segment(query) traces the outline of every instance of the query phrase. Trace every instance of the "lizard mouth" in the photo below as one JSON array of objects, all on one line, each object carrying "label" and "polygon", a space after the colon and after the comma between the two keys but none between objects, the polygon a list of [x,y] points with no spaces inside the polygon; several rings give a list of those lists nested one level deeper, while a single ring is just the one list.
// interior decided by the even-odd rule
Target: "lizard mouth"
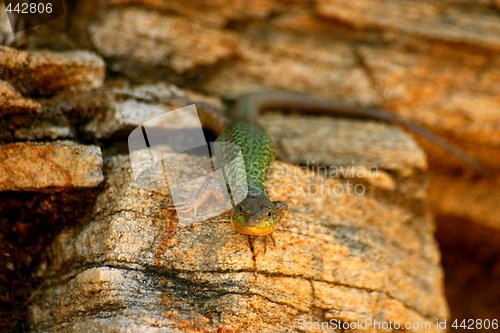
[{"label": "lizard mouth", "polygon": [[258,236],[265,236],[273,232],[281,218],[287,206],[284,202],[275,201],[269,204],[271,205],[262,206],[252,210],[245,206],[240,205],[233,210],[232,223],[233,227],[239,232],[247,235]]},{"label": "lizard mouth", "polygon": [[243,209],[234,211],[231,221],[234,228],[239,232],[247,235],[258,236],[265,236],[269,234],[274,231],[276,227],[277,221],[268,216],[263,214],[259,214],[251,213]]},{"label": "lizard mouth", "polygon": [[274,223],[265,223],[264,225],[258,226],[252,226],[239,223],[233,219],[232,222],[233,227],[239,232],[243,234],[254,236],[266,236],[273,232],[275,229],[275,225],[272,224]]}]

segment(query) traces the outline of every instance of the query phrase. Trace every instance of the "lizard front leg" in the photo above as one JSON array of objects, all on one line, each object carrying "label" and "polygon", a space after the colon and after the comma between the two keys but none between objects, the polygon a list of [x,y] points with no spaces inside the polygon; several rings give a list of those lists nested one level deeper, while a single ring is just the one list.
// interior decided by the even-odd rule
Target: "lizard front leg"
[{"label": "lizard front leg", "polygon": [[216,179],[212,178],[208,178],[202,186],[198,190],[195,195],[187,198],[181,202],[172,204],[170,207],[171,208],[175,207],[176,210],[180,212],[185,213],[193,211],[193,217],[196,217],[198,208],[205,203],[212,197],[219,203],[222,204],[226,199],[225,190],[225,186],[222,186]]}]

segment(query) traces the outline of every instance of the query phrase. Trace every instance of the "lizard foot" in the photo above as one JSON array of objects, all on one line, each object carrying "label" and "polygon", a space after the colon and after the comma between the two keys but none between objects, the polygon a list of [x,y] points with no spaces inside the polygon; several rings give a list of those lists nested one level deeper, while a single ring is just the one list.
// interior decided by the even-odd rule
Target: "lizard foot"
[{"label": "lizard foot", "polygon": [[218,203],[222,204],[226,198],[224,189],[218,181],[210,177],[202,186],[195,195],[187,198],[181,202],[175,203],[169,206],[169,208],[175,207],[176,211],[183,213],[187,213],[193,210],[193,216],[196,217],[198,208],[205,203],[212,197],[214,197]]}]

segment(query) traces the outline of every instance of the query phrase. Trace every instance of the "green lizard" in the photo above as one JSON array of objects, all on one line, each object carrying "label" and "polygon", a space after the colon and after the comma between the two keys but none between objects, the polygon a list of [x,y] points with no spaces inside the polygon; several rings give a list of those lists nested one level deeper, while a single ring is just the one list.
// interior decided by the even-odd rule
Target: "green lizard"
[{"label": "green lizard", "polygon": [[[341,117],[373,119],[397,124],[407,128],[414,132],[423,136],[439,145],[480,171],[486,173],[480,164],[426,129],[403,119],[395,115],[375,108],[357,107],[331,101],[323,100],[309,96],[284,91],[268,91],[247,94],[238,99],[235,104],[232,113],[233,123],[227,127],[217,139],[218,142],[230,142],[240,147],[244,162],[248,192],[247,197],[233,208],[231,220],[233,227],[241,233],[253,236],[266,236],[273,232],[276,228],[287,207],[284,202],[269,200],[266,188],[266,172],[275,156],[271,141],[267,134],[256,125],[256,119],[263,110],[270,109],[291,109],[312,112]],[[175,206],[177,210],[187,211],[194,210],[212,194],[217,198],[221,187],[208,185],[201,188],[196,197],[190,198],[185,202]],[[219,126],[226,122],[218,120]]]}]

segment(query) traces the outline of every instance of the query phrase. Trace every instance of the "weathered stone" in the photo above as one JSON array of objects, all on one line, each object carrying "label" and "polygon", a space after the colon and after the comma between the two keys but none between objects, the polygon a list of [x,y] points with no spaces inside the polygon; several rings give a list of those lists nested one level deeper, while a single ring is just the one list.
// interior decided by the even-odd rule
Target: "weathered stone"
[{"label": "weathered stone", "polygon": [[0,118],[0,138],[4,143],[16,141],[35,140],[46,140],[69,139],[74,137],[74,132],[69,120],[62,111],[48,106],[43,102],[40,103],[34,102],[40,110],[33,111],[24,109],[17,113],[12,114],[13,109],[9,109],[9,114],[5,115]]},{"label": "weathered stone", "polygon": [[177,0],[167,2],[160,0],[108,0],[111,4],[124,6],[127,5],[139,5],[158,10],[174,12],[186,17],[220,28],[225,26],[228,22],[263,19],[277,11],[286,9],[287,5],[271,0],[261,0],[249,2],[229,0],[210,2],[198,2],[195,4]]},{"label": "weathered stone", "polygon": [[237,46],[233,34],[203,28],[197,23],[186,19],[162,15],[154,12],[136,9],[126,9],[124,10],[114,10],[107,13],[100,24],[96,24],[91,27],[92,40],[98,52],[107,58],[114,59],[113,69],[120,69],[132,76],[139,77],[144,67],[155,68],[160,70],[159,74],[171,71],[180,74],[201,70],[207,71],[216,67],[223,61],[235,57]]},{"label": "weathered stone", "polygon": [[384,1],[368,0],[355,1],[343,0],[336,0],[324,1],[316,1],[318,13],[325,17],[335,19],[359,29],[377,29],[404,33],[409,35],[429,39],[439,40],[443,42],[466,43],[476,46],[500,50],[500,18],[493,10],[487,11],[483,8],[474,10],[469,7],[461,8],[454,6],[447,6],[434,2],[388,0]]},{"label": "weathered stone", "polygon": [[96,187],[103,181],[102,169],[102,160],[100,148],[95,146],[88,146],[80,145],[70,142],[61,141],[50,143],[37,143],[29,142],[0,145],[0,191],[56,191]]},{"label": "weathered stone", "polygon": [[[331,12],[348,12],[357,15],[353,8],[373,3],[367,1],[358,3],[334,2],[318,3],[317,8],[302,8],[296,11],[290,10],[296,31],[311,32],[305,37],[287,34],[287,27],[273,21],[271,26],[252,26],[251,33],[238,36],[238,59],[227,62],[215,72],[207,71],[201,67],[192,67],[197,77],[207,81],[201,85],[203,90],[219,95],[233,95],[267,87],[298,91],[310,91],[319,96],[371,105],[381,105],[435,131],[490,168],[495,169],[499,160],[497,120],[494,112],[498,107],[496,83],[498,79],[497,59],[487,51],[478,52],[468,49],[460,50],[425,42],[430,39],[448,43],[456,43],[456,35],[463,36],[472,47],[484,46],[481,38],[493,38],[495,34],[480,32],[492,30],[488,20],[471,19],[484,13],[490,19],[489,11],[484,9],[465,12],[468,3],[458,2],[465,7],[449,8],[432,3],[411,3],[416,19],[427,18],[430,24],[411,25],[416,29],[429,29],[424,31],[407,31],[408,36],[425,36],[416,50],[396,47],[385,48],[365,47],[359,50],[350,43],[324,36],[335,28],[314,16],[315,11],[326,17]],[[145,64],[155,72],[155,66],[163,67],[163,48],[149,52],[150,47],[142,47],[130,52],[139,52],[139,59],[157,59],[129,63],[124,71],[135,70],[142,71],[133,77],[149,77],[149,72],[136,63]],[[378,27],[381,32],[405,31],[405,7],[397,1],[374,5],[381,10],[389,7],[389,18],[395,18],[386,25]],[[197,13],[204,11],[199,8],[185,9],[185,4],[174,1],[164,5],[154,1],[114,1],[117,5],[139,4],[156,9],[170,10],[203,21]],[[138,17],[154,16],[153,22],[177,22],[177,18],[128,9],[113,12],[114,21],[118,22],[119,13],[126,13],[131,21],[146,22]],[[433,166],[454,167],[461,162],[426,143],[425,150],[430,153]],[[190,53],[178,42],[168,43],[168,53],[177,55]],[[462,15],[473,23],[467,25],[460,20],[450,24],[454,29],[442,29],[448,18]],[[342,36],[368,39],[372,42],[394,40],[370,35],[346,35],[345,28]],[[102,40],[125,41],[107,32]],[[211,34],[214,30],[200,23],[196,29]],[[92,31],[93,38],[104,29],[105,22]],[[369,30],[374,30],[365,16],[357,16],[360,22],[367,22]],[[294,12],[308,19],[296,21]],[[113,50],[123,50],[118,57],[127,52],[122,47],[113,47]],[[221,10],[222,5],[215,3],[213,10]],[[108,47],[112,44],[102,41],[98,43]],[[413,45],[410,38],[401,42]],[[319,31],[314,24],[323,25]],[[254,38],[265,34],[268,38]],[[216,58],[222,61],[232,58]],[[385,18],[384,13],[376,19]],[[483,149],[476,150],[479,143]],[[224,7],[229,12],[236,10]],[[165,73],[169,78],[173,73]]]},{"label": "weathered stone", "polygon": [[92,52],[86,51],[71,51],[63,52],[41,51],[22,51],[6,47],[0,47],[0,79],[6,80],[19,90],[23,94],[49,95],[61,90],[66,89],[75,90],[96,88],[102,85],[104,78],[104,63],[102,59]]},{"label": "weathered stone", "polygon": [[67,191],[55,192],[0,192],[0,317],[0,327],[3,332],[12,332],[26,330],[26,301],[39,282],[32,279],[32,271],[38,267],[39,258],[45,256],[45,248],[53,241],[53,237],[61,232],[65,227],[78,225],[91,210],[93,201],[97,193],[96,188],[80,189],[67,188]]},{"label": "weathered stone", "polygon": [[[366,175],[370,174],[369,170],[386,171],[396,172],[402,175],[408,176],[415,171],[421,172],[427,169],[426,159],[424,153],[409,136],[396,127],[381,123],[329,117],[315,117],[304,115],[293,115],[265,114],[259,122],[272,137],[278,150],[278,155],[287,160],[299,165],[316,166],[343,166],[347,177],[353,177],[348,171],[357,172],[351,168],[355,166],[365,166]],[[363,172],[362,168],[356,171]],[[339,173],[343,170],[338,169]]]},{"label": "weathered stone", "polygon": [[141,102],[133,100],[126,100],[128,101],[118,102],[114,105],[114,108],[109,110],[104,119],[97,119],[91,122],[85,127],[85,131],[88,132],[94,133],[96,138],[107,138],[122,130],[128,130],[130,131],[145,121],[165,113],[167,109],[160,105]]},{"label": "weathered stone", "polygon": [[132,86],[128,85],[109,86],[99,91],[99,97],[95,97],[95,92],[90,92],[82,98],[82,94],[65,96],[65,102],[71,104],[71,108],[77,113],[85,115],[91,119],[83,128],[84,132],[98,139],[108,139],[119,133],[129,134],[135,127],[140,126],[143,122],[172,110],[196,103],[197,108],[204,109],[205,112],[200,112],[200,118],[203,124],[210,124],[218,129],[225,125],[225,121],[219,114],[220,100],[198,94],[171,84],[156,83]]},{"label": "weathered stone", "polygon": [[43,115],[38,117],[30,117],[26,116],[22,117],[10,117],[6,119],[0,120],[0,139],[6,142],[32,140],[55,140],[70,139],[74,137],[73,131],[68,122],[64,117],[60,116]]},{"label": "weathered stone", "polygon": [[[425,197],[414,196],[406,205],[390,190],[372,192],[370,183],[365,195],[350,195],[345,180],[338,178],[326,178],[306,169],[278,162],[272,165],[269,186],[271,198],[288,202],[289,209],[280,226],[273,234],[275,245],[266,244],[263,238],[251,240],[234,231],[229,223],[227,214],[188,226],[179,226],[172,209],[167,208],[171,201],[168,190],[146,190],[136,186],[131,178],[128,156],[116,156],[107,161],[107,179],[105,189],[97,199],[90,223],[83,228],[67,229],[60,234],[49,248],[51,260],[41,265],[35,275],[47,282],[35,296],[29,310],[30,324],[34,331],[86,331],[128,328],[140,331],[171,331],[232,329],[242,331],[283,332],[290,329],[297,330],[300,324],[326,320],[362,320],[369,318],[392,322],[420,321],[434,323],[435,318],[447,318],[447,308],[443,297],[442,272],[439,266],[439,254],[432,236],[434,227],[429,215],[425,213]],[[424,167],[420,150],[408,145],[406,149],[414,149],[416,169]],[[352,156],[349,160],[360,161],[355,148]],[[395,134],[382,125],[377,130]],[[418,183],[418,177],[409,176],[409,180]],[[355,128],[357,123],[344,124]],[[317,313],[318,307],[326,317]],[[438,331],[432,324],[431,330]]]},{"label": "weathered stone", "polygon": [[[325,162],[338,176],[312,175],[304,186],[303,169],[275,163],[273,176],[299,174],[296,179],[273,183],[273,188],[282,185],[290,210],[275,236],[278,244],[263,254],[263,242],[257,240],[251,250],[247,239],[233,232],[224,216],[191,228],[176,228],[175,219],[163,209],[170,200],[167,191],[150,192],[128,186],[128,159],[118,158],[109,164],[110,179],[88,225],[64,230],[48,252],[53,258],[39,268],[40,295],[35,287],[31,298],[26,297],[30,285],[21,283],[37,260],[31,253],[45,253],[40,244],[28,250],[4,239],[13,235],[47,236],[45,225],[76,221],[73,205],[62,199],[57,210],[51,196],[66,194],[26,192],[1,192],[0,254],[20,254],[24,269],[20,274],[14,258],[0,259],[0,331],[16,320],[24,331],[23,306],[33,300],[30,323],[39,331],[104,331],[117,329],[143,331],[274,331],[288,323],[369,318],[415,321],[446,316],[437,251],[432,238],[433,226],[425,212],[425,161],[420,150],[399,131],[380,125],[335,120],[325,121],[296,119],[301,127],[277,116],[265,115],[264,125],[291,160]],[[31,49],[51,46],[58,49],[92,48],[104,54],[114,75],[126,74],[134,82],[175,80],[184,86],[218,96],[239,94],[257,89],[280,88],[338,100],[378,105],[431,129],[495,171],[499,171],[498,90],[499,75],[498,0],[384,1],[231,1],[199,2],[147,0],[79,1],[79,11],[58,29],[48,24],[28,33],[10,35],[5,13],[0,11],[0,43]],[[431,144],[421,141],[430,157],[432,209],[438,214],[438,235],[443,251],[452,318],[490,318],[498,313],[498,204],[497,178],[466,177],[468,169]],[[108,87],[80,95],[79,103],[60,106],[77,130],[74,139],[99,140],[108,155],[124,149],[116,133],[126,135],[142,114],[124,106],[171,108],[187,105],[185,101],[156,90],[156,82],[140,92],[128,88],[110,97]],[[27,65],[6,81],[20,93],[4,87],[10,100],[1,101],[0,111],[10,113],[2,119],[0,134],[2,141],[53,139],[67,136],[72,128],[50,117],[28,126],[29,117],[14,118],[11,112],[38,116],[36,95],[59,93],[63,85],[45,90],[24,80],[38,75]],[[362,198],[346,196],[349,182],[367,187]],[[273,120],[298,137],[308,138],[305,152],[298,139],[269,123]],[[318,191],[322,188],[341,189],[341,194]],[[315,195],[296,194],[300,186]],[[75,91],[92,85],[76,82]],[[14,307],[18,317],[5,310]],[[30,230],[30,223],[44,227]],[[28,215],[33,210],[44,214]]]},{"label": "weathered stone", "polygon": [[[463,150],[469,155],[493,170],[500,168],[500,133],[498,125],[500,121],[500,101],[498,97],[499,92],[497,83],[500,79],[500,67],[494,66],[485,72],[484,68],[490,61],[488,57],[480,54],[471,55],[461,54],[444,49],[436,49],[431,52],[423,53],[408,52],[401,49],[385,49],[363,48],[361,52],[372,75],[384,98],[384,103],[387,108],[412,121],[428,128]],[[433,166],[452,167],[463,163],[454,158],[450,158],[450,154],[425,140],[420,140],[427,152]]]},{"label": "weathered stone", "polygon": [[318,96],[326,98],[348,101],[355,101],[360,104],[379,104],[378,98],[371,87],[369,78],[359,65],[351,46],[342,42],[328,40],[322,41],[322,49],[314,53],[308,52],[317,42],[284,37],[274,37],[272,44],[257,40],[253,40],[242,43],[241,51],[244,61],[227,64],[222,68],[203,85],[204,90],[220,95],[237,95],[256,90],[275,89],[281,89],[300,92],[311,91]]},{"label": "weathered stone", "polygon": [[41,104],[33,100],[24,97],[18,92],[8,83],[4,81],[0,80],[0,116],[3,116],[13,114],[36,113],[40,113],[42,109]]}]

